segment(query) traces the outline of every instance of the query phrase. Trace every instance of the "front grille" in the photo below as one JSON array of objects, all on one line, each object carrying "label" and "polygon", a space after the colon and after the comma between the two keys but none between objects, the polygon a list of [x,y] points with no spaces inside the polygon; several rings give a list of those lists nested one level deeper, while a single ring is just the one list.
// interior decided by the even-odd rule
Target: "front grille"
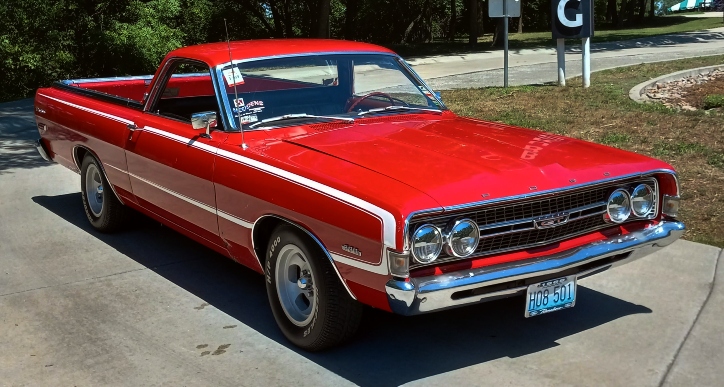
[{"label": "front grille", "polygon": [[[607,199],[614,189],[622,187],[629,188],[644,182],[650,184],[657,193],[658,189],[655,179],[648,178],[588,187],[537,198],[525,199],[515,202],[476,208],[440,216],[414,218],[410,225],[410,235],[422,224],[432,224],[444,231],[452,219],[467,218],[474,220],[479,225],[481,238],[478,246],[472,257],[478,257],[551,244],[605,228],[614,226],[604,219]],[[541,227],[540,220],[546,217],[563,218],[567,220],[561,224],[546,228]],[[459,259],[448,255],[443,251],[433,265]],[[410,268],[426,266],[413,261]],[[632,218],[630,220],[641,220]]]}]

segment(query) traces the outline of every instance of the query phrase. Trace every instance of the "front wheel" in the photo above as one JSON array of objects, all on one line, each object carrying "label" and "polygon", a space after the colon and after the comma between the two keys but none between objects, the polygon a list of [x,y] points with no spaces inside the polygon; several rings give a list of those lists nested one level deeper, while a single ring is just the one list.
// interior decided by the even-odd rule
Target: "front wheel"
[{"label": "front wheel", "polygon": [[306,350],[317,351],[334,346],[352,337],[359,327],[363,306],[349,296],[337,277],[331,262],[325,257],[319,247],[312,244],[292,226],[282,225],[273,233],[266,252],[265,272],[267,293],[275,320],[285,336],[294,344]]},{"label": "front wheel", "polygon": [[110,184],[103,174],[100,164],[93,156],[87,155],[83,160],[81,168],[81,190],[84,209],[88,219],[92,226],[97,230],[103,232],[111,232],[116,231],[125,225],[129,210],[117,199],[111,190]]}]

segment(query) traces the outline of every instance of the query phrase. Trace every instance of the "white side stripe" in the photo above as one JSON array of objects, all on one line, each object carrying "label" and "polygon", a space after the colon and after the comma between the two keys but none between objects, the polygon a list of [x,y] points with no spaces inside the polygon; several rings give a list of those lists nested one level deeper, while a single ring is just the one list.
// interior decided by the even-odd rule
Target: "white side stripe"
[{"label": "white side stripe", "polygon": [[56,98],[41,94],[38,95],[58,102],[64,104],[74,107],[78,109],[110,119],[114,121],[121,122],[119,123],[129,124],[133,123],[132,121],[113,115],[92,109],[65,101]]},{"label": "white side stripe", "polygon": [[383,227],[383,236],[384,244],[392,248],[396,248],[396,222],[393,215],[385,210],[368,202],[336,189],[276,167],[221,149],[184,137],[155,128],[151,127],[144,127],[144,130],[200,149],[240,163],[261,171],[278,176],[302,186],[321,192],[333,198],[341,201],[363,210],[378,217],[382,221]]},{"label": "white side stripe", "polygon": [[[152,127],[144,127],[143,130],[199,149],[225,158],[284,179],[304,187],[309,188],[369,213],[377,217],[382,222],[382,237],[384,245],[396,249],[396,220],[391,213],[375,205],[344,192],[288,171],[230,152],[184,137]],[[253,224],[222,211],[217,212],[215,208],[199,202],[130,173],[128,174],[170,194],[206,210],[217,214],[223,218],[245,227],[253,226]],[[383,248],[381,264],[377,265],[351,259],[334,254],[335,259],[339,259],[339,262],[377,273],[388,273],[386,265],[387,260]],[[133,124],[130,120],[45,95],[39,94],[41,96],[78,109],[107,118],[114,121],[126,124]]]},{"label": "white side stripe", "polygon": [[[224,212],[204,203],[188,197],[179,193],[145,179],[129,172],[123,171],[129,174],[129,175],[173,196],[185,201],[189,203],[221,217],[234,223],[246,228],[251,229],[254,223],[252,223],[228,213]],[[112,167],[121,171],[121,169],[114,167]]]},{"label": "white side stripe", "polygon": [[217,155],[230,159],[259,170],[281,177],[305,187],[310,188],[358,208],[362,209],[376,216],[382,220],[384,244],[392,248],[396,248],[396,224],[394,216],[387,211],[375,205],[336,189],[284,170],[234,153],[219,149]]},{"label": "white side stripe", "polygon": [[372,265],[372,264],[345,257],[334,253],[330,252],[330,254],[335,262],[343,263],[343,264],[364,270],[378,274],[384,275],[388,274],[387,261],[386,257],[383,256],[382,263],[381,265]]}]

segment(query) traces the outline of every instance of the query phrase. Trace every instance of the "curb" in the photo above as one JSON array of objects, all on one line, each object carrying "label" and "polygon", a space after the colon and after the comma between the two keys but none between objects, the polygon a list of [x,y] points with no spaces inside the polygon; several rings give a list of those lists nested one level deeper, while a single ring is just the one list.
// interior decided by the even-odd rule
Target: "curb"
[{"label": "curb", "polygon": [[640,103],[644,103],[652,100],[645,95],[646,90],[652,87],[658,83],[663,83],[688,77],[708,73],[715,69],[724,70],[724,64],[717,65],[709,66],[680,71],[661,76],[644,82],[637,85],[630,90],[629,95],[630,99]]}]

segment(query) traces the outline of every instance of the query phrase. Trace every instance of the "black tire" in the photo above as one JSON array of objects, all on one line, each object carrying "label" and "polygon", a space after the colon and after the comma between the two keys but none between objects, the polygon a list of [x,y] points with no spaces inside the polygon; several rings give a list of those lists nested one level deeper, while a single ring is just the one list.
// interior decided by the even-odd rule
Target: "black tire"
[{"label": "black tire", "polygon": [[[308,237],[290,225],[281,225],[273,232],[266,251],[266,259],[264,268],[267,293],[272,312],[279,327],[287,339],[297,346],[309,351],[318,351],[335,346],[349,339],[356,333],[362,317],[363,305],[351,298],[340,282],[332,265],[317,245],[310,242]],[[281,256],[288,256],[290,250],[295,253],[294,247],[301,253],[296,256],[307,259],[313,280],[311,287],[316,300],[306,320],[298,319],[295,323],[285,310],[278,291],[277,265],[289,259]]]},{"label": "black tire", "polygon": [[[129,214],[129,209],[120,203],[113,192],[110,185],[105,176],[99,162],[92,155],[86,155],[83,160],[81,168],[81,190],[84,209],[87,217],[92,226],[97,230],[101,232],[108,233],[120,230],[126,225]],[[89,193],[87,189],[87,181],[90,169],[93,176],[93,169],[98,172],[100,181],[95,182],[102,188],[100,210],[97,206],[98,200],[88,197]],[[93,207],[91,207],[91,201],[93,201]]]}]

